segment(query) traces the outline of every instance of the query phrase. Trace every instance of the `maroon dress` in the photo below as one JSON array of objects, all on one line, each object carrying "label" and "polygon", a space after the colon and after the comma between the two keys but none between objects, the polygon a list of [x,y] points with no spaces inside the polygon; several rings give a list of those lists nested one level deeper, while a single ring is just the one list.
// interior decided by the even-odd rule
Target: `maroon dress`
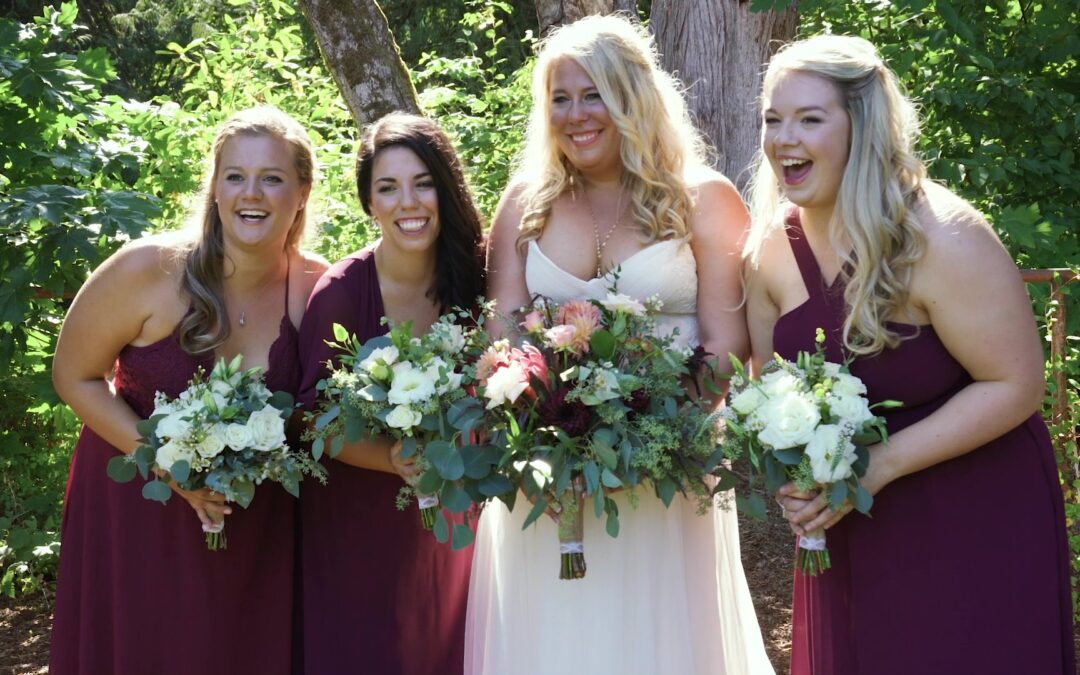
[{"label": "maroon dress", "polygon": [[[452,675],[463,670],[465,615],[472,548],[454,552],[421,527],[417,509],[397,510],[394,500],[404,482],[396,475],[358,468],[328,460],[329,479],[325,486],[305,482],[300,506],[303,661],[308,675],[368,673],[375,675]],[[299,333],[303,372],[300,400],[308,406],[316,402],[316,383],[327,375],[326,363],[339,355],[325,343],[334,340],[333,325],[338,322],[363,342],[388,330],[379,322],[384,312],[372,247],[337,262],[321,277],[310,299]]]},{"label": "maroon dress", "polygon": [[[1062,494],[1050,438],[1042,418],[1036,413],[1013,430],[973,451],[893,481],[876,496],[870,518],[853,512],[826,533],[833,567],[816,578],[795,572],[792,673],[798,675],[955,675],[959,673],[1015,675],[1019,673],[1074,674],[1069,561]],[[973,379],[949,353],[931,326],[891,325],[911,338],[876,356],[854,360],[850,370],[866,383],[871,403],[890,398],[904,402],[904,408],[885,412],[890,434],[926,418]],[[841,283],[828,288],[795,214],[788,219],[788,237],[810,296],[807,302],[779,318],[773,331],[774,348],[782,357],[793,359],[798,351],[813,351],[816,328],[826,330],[829,361],[843,361],[841,330],[845,312]]]},{"label": "maroon dress", "polygon": [[[176,493],[165,506],[141,497],[142,479],[120,484],[106,476],[107,462],[120,452],[85,425],[74,453],[64,509],[58,582],[49,671],[55,675],[78,673],[90,675],[232,675],[237,673],[284,674],[290,671],[294,532],[294,499],[276,482],[261,485],[248,509],[236,506],[226,520],[227,550],[208,551],[200,524],[190,505]],[[138,416],[147,419],[153,410],[155,391],[174,397],[185,389],[199,365],[209,372],[215,363],[212,354],[192,356],[179,347],[179,326],[170,335],[150,345],[124,347],[116,363],[114,387]],[[300,377],[296,330],[286,314],[270,351],[266,383],[271,391],[297,392]]]}]

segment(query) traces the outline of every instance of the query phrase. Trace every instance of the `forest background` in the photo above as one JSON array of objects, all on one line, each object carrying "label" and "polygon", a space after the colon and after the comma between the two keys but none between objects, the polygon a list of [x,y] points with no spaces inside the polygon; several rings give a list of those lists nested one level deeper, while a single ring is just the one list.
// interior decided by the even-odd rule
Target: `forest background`
[{"label": "forest background", "polygon": [[[183,226],[196,200],[215,129],[234,111],[263,101],[284,108],[311,129],[321,164],[311,247],[333,261],[369,242],[377,230],[362,213],[355,195],[353,168],[359,129],[322,56],[312,25],[289,0],[83,0],[50,5],[37,0],[5,0],[0,9],[0,359],[9,369],[0,382],[0,593],[12,597],[36,593],[47,603],[59,553],[59,525],[65,482],[80,422],[52,390],[50,368],[58,330],[69,301],[92,269],[120,246],[144,233]],[[862,35],[877,44],[918,102],[925,120],[920,148],[935,176],[985,212],[1021,268],[1077,268],[1080,264],[1080,68],[1080,4],[1071,0],[802,0],[752,0],[753,11],[797,11],[798,36],[827,32]],[[528,83],[538,28],[537,4],[529,0],[384,0],[380,2],[424,111],[438,119],[457,141],[482,210],[490,218],[521,144],[530,98]],[[1063,396],[1069,410],[1080,411],[1080,294],[1067,282],[1053,299],[1048,284],[1032,284],[1033,308],[1048,336],[1057,302],[1069,308],[1065,353],[1047,361],[1048,376],[1064,371],[1066,388],[1060,391],[1051,376],[1046,409]],[[1080,558],[1076,422],[1061,418],[1053,427],[1062,471],[1075,565]],[[637,2],[638,15],[647,23],[662,3]]]}]

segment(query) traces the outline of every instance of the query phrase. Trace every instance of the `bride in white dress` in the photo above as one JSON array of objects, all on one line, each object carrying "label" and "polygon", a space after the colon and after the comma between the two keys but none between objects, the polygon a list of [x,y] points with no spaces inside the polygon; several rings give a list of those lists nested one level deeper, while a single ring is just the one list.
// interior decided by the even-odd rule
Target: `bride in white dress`
[{"label": "bride in white dress", "polygon": [[[496,214],[489,250],[489,293],[504,314],[527,304],[535,293],[560,301],[604,296],[617,271],[619,292],[641,299],[657,295],[665,305],[660,330],[678,330],[678,340],[687,345],[703,345],[724,367],[729,351],[745,358],[748,344],[741,299],[739,243],[749,215],[730,181],[704,166],[702,144],[691,123],[675,80],[658,68],[649,34],[621,17],[590,17],[558,30],[546,40],[535,69],[533,112],[521,167]],[[614,540],[586,506],[584,547],[589,571],[582,580],[560,580],[557,528],[547,517],[522,530],[530,505],[522,498],[512,513],[499,501],[484,508],[475,546],[466,631],[466,675],[643,674],[703,674],[754,675],[771,673],[741,564],[736,516],[732,505],[698,516],[695,501],[678,496],[669,509],[650,491],[639,487],[636,509],[622,492],[618,495],[621,530]]]}]

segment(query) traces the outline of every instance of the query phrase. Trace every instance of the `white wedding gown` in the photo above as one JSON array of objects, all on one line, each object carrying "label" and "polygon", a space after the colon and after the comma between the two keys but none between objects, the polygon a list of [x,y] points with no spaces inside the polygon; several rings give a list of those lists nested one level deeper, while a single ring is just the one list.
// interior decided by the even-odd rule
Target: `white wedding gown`
[{"label": "white wedding gown", "polygon": [[[497,500],[484,508],[475,545],[466,629],[465,675],[714,675],[772,675],[741,564],[737,521],[733,504],[698,516],[695,503],[678,495],[669,509],[650,491],[639,487],[637,508],[632,508],[623,492],[618,495],[621,527],[617,539],[607,535],[603,521],[586,505],[584,542],[587,573],[583,580],[559,580],[559,542],[554,522],[543,516],[523,532],[522,525],[532,505],[520,498],[513,513]],[[690,246],[680,239],[655,243],[622,262],[617,291],[641,300],[657,295],[663,302],[661,330],[679,329],[678,341],[689,346],[698,344],[696,263]],[[585,281],[559,268],[531,241],[525,266],[528,291],[558,301],[605,296],[612,276]]]}]

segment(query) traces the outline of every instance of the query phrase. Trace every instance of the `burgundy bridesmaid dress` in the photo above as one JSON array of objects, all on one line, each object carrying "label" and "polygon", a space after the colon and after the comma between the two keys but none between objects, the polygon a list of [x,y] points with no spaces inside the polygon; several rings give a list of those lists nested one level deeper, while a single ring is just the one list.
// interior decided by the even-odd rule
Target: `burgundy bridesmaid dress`
[{"label": "burgundy bridesmaid dress", "polygon": [[[417,509],[397,510],[394,500],[404,482],[396,475],[357,468],[329,459],[329,478],[325,487],[306,481],[300,499],[302,627],[304,673],[311,675],[361,674],[382,675],[452,675],[463,670],[465,615],[472,548],[455,552],[421,527]],[[325,342],[334,340],[333,325],[338,322],[363,342],[388,330],[379,322],[384,312],[372,247],[340,260],[323,275],[311,296],[300,331],[300,350],[303,366],[300,400],[309,406],[316,402],[316,383],[327,375],[326,363],[338,356]]]},{"label": "burgundy bridesmaid dress", "polygon": [[[285,674],[290,670],[291,653],[294,499],[276,483],[261,485],[248,509],[236,506],[226,520],[227,550],[208,551],[198,518],[185,500],[174,494],[165,506],[141,497],[142,479],[120,485],[106,475],[107,462],[120,452],[85,425],[74,453],[64,509],[58,582],[49,671],[55,675],[233,675],[238,673]],[[209,372],[215,363],[212,354],[192,356],[179,347],[179,325],[172,334],[148,346],[125,346],[116,361],[114,389],[142,419],[150,416],[157,390],[173,398],[183,391],[199,366]],[[266,384],[273,391],[297,392],[300,376],[296,330],[286,314],[270,351]]]},{"label": "burgundy bridesmaid dress", "polygon": [[[894,481],[877,494],[870,518],[853,512],[826,533],[833,567],[816,578],[795,573],[792,672],[797,675],[843,675],[1070,674],[1075,673],[1069,559],[1062,494],[1050,438],[1043,420],[1037,413],[1013,430],[973,451]],[[884,412],[892,434],[930,415],[973,379],[943,346],[932,326],[892,325],[912,338],[873,357],[855,359],[850,370],[866,383],[871,402],[895,398],[905,407]],[[802,231],[796,212],[788,218],[788,237],[809,294],[807,302],[779,318],[774,329],[774,349],[790,360],[800,351],[813,351],[816,328],[826,330],[829,361],[843,361],[841,331],[845,310],[841,284],[827,285]]]}]

